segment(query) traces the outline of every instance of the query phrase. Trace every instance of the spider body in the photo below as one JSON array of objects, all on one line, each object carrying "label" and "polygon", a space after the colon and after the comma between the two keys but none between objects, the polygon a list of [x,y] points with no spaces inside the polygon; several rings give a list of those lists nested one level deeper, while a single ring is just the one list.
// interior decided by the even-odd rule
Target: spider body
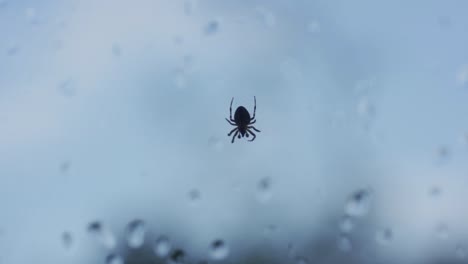
[{"label": "spider body", "polygon": [[232,98],[230,106],[230,119],[226,119],[228,123],[236,127],[229,132],[228,135],[229,136],[234,133],[231,143],[233,143],[237,135],[238,138],[245,137],[249,137],[249,133],[254,137],[248,141],[253,141],[256,137],[255,133],[251,131],[254,130],[259,133],[261,131],[252,126],[256,121],[255,119],[256,105],[256,98],[254,97],[255,104],[254,109],[253,115],[251,118],[250,114],[246,108],[242,106],[240,106],[236,109],[233,120],[232,115],[232,105],[234,98]]}]

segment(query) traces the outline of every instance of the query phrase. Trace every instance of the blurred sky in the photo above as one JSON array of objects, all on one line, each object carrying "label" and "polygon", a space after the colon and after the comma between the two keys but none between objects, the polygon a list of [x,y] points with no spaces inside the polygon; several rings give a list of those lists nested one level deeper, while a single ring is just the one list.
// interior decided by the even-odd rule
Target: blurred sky
[{"label": "blurred sky", "polygon": [[[219,236],[227,240],[233,257],[260,242],[266,226],[278,226],[273,248],[285,253],[289,242],[296,244],[300,253],[307,256],[306,242],[323,233],[332,238],[340,233],[339,224],[352,193],[370,189],[372,202],[363,224],[354,240],[375,243],[374,234],[383,227],[393,231],[392,242],[379,253],[399,263],[422,263],[434,254],[455,256],[456,249],[468,242],[468,215],[463,201],[467,198],[468,100],[468,2],[461,0],[374,1],[368,0],[260,1],[171,0],[103,1],[81,0],[53,1],[0,1],[0,263],[84,263],[101,251],[86,233],[87,224],[98,218],[119,234],[129,221],[141,217],[156,234],[166,233],[197,256],[203,256],[210,241]],[[223,118],[228,117],[230,99],[235,96],[234,109],[240,104],[253,111],[253,96],[257,97],[257,128],[262,131],[253,143],[240,138],[232,145],[227,134],[232,128]],[[66,231],[74,235],[75,250],[71,257],[64,248],[60,235]],[[201,195],[195,203],[189,199],[193,189]],[[436,232],[447,232],[449,237],[441,243]],[[266,180],[268,188],[260,188]]]}]

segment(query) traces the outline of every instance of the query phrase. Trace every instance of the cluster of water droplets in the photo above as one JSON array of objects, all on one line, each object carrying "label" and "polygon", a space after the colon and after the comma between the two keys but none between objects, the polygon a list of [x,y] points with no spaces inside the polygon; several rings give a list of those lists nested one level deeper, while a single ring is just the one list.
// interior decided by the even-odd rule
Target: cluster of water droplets
[{"label": "cluster of water droplets", "polygon": [[343,216],[339,220],[338,226],[339,228],[339,235],[337,241],[337,246],[340,251],[344,252],[348,252],[352,250],[351,236],[354,229],[357,221],[361,218],[367,215],[370,209],[372,201],[373,195],[369,188],[364,188],[355,191],[349,195],[346,201],[344,208],[344,212]]}]

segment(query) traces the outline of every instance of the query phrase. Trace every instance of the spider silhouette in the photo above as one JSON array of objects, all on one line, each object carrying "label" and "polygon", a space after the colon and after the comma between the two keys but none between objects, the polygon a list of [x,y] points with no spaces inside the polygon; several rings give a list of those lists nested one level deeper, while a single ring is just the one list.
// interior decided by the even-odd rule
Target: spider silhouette
[{"label": "spider silhouette", "polygon": [[257,132],[262,132],[251,125],[256,122],[255,118],[256,108],[256,99],[254,95],[254,109],[253,116],[250,118],[250,114],[246,108],[242,106],[240,106],[236,109],[233,120],[232,115],[232,105],[234,98],[232,98],[230,106],[230,119],[226,119],[228,123],[236,127],[229,132],[228,135],[229,136],[234,133],[231,143],[234,143],[236,136],[240,139],[242,135],[242,137],[249,137],[249,134],[252,134],[253,138],[248,141],[253,141],[256,137],[255,133],[253,133],[251,129],[255,130]]}]

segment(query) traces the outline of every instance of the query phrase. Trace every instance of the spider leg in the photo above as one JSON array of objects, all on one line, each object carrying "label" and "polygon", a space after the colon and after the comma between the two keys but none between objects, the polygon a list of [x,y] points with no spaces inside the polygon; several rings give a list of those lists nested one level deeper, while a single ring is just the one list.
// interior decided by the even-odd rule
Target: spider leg
[{"label": "spider leg", "polygon": [[230,104],[230,120],[233,121],[234,121],[232,117],[232,105],[234,98],[233,96]]},{"label": "spider leg", "polygon": [[254,137],[250,140],[248,141],[254,141],[256,137],[255,133],[254,133],[249,129],[247,129],[247,132],[252,134],[253,136]]},{"label": "spider leg", "polygon": [[235,135],[233,135],[231,143],[234,143],[234,141],[239,132],[237,129],[236,133],[233,134]]},{"label": "spider leg", "polygon": [[232,136],[230,135],[238,129],[237,127],[233,129],[228,133],[228,136]]},{"label": "spider leg", "polygon": [[257,132],[261,132],[261,131],[257,129],[253,126],[250,126],[247,128],[251,129],[250,128],[256,131]]},{"label": "spider leg", "polygon": [[256,107],[256,98],[254,95],[254,108],[253,117],[250,119],[253,120],[255,119]]},{"label": "spider leg", "polygon": [[228,123],[234,126],[238,126],[236,124],[226,118],[225,118]]},{"label": "spider leg", "polygon": [[256,120],[253,120],[253,118],[249,124],[250,125],[256,123]]}]

